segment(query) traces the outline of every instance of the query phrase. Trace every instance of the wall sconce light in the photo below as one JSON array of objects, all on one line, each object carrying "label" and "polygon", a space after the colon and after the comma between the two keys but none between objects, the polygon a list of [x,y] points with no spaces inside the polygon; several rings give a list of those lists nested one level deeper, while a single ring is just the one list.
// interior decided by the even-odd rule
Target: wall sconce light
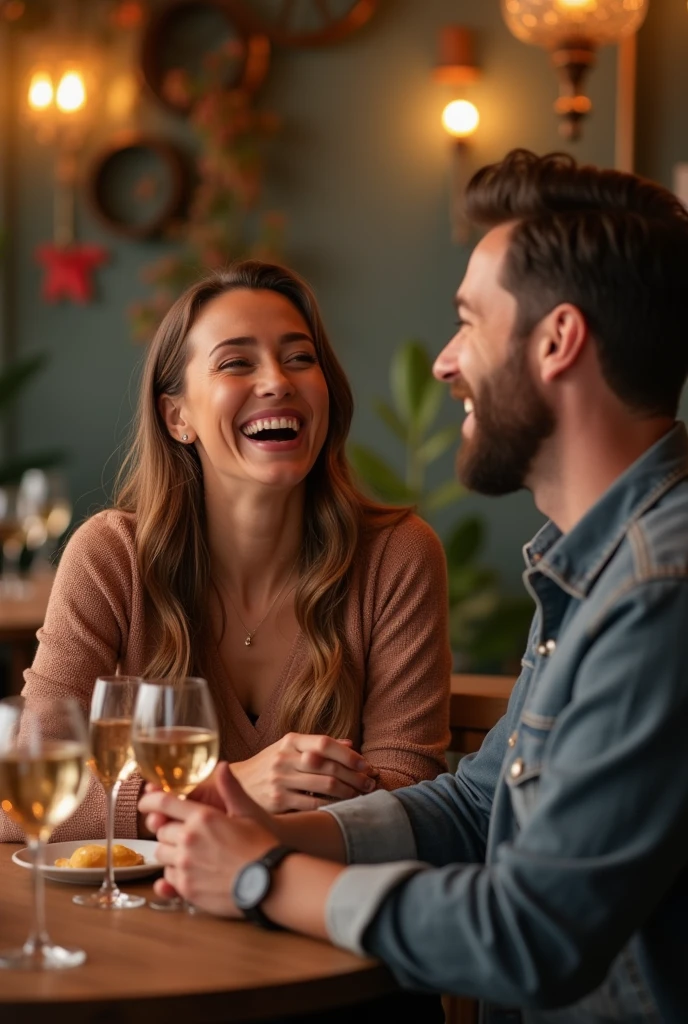
[{"label": "wall sconce light", "polygon": [[638,31],[647,14],[648,0],[501,0],[502,13],[509,30],[521,41],[546,48],[550,51],[553,65],[559,74],[560,94],[555,104],[555,112],[561,117],[560,132],[567,139],[574,140],[580,137],[582,119],[591,111],[592,103],[583,90],[584,79],[595,63],[596,50],[602,46],[617,43],[624,37]]},{"label": "wall sconce light", "polygon": [[87,302],[92,296],[91,273],[106,260],[106,251],[100,246],[80,244],[76,238],[75,212],[79,165],[78,157],[93,115],[93,86],[88,72],[93,62],[79,59],[75,56],[57,59],[52,49],[30,74],[26,95],[27,113],[39,144],[54,144],[54,182],[52,242],[38,245],[35,252],[37,260],[45,269],[43,295],[47,302],[65,298],[80,302]]},{"label": "wall sconce light", "polygon": [[36,137],[40,144],[55,144],[55,176],[54,239],[56,244],[69,245],[74,241],[74,192],[77,181],[77,157],[83,143],[90,116],[90,89],[87,84],[88,76],[83,62],[73,59],[56,61],[47,57],[31,73],[26,95],[29,117],[33,124]]},{"label": "wall sconce light", "polygon": [[[470,236],[470,226],[465,216],[464,201],[465,186],[469,176],[468,141],[477,129],[480,121],[479,111],[473,103],[465,99],[454,99],[445,106],[442,115],[442,125],[452,140],[452,150],[450,196],[450,219],[453,242],[466,245]],[[469,29],[461,26],[445,26],[441,31],[439,41],[440,60],[433,72],[434,79],[443,84],[462,87],[476,81],[480,73],[474,58],[473,36]]]},{"label": "wall sconce light", "polygon": [[92,90],[87,83],[88,76],[82,62],[74,60],[56,62],[48,58],[35,67],[30,77],[26,95],[30,118],[33,122],[38,142],[45,143],[56,141],[61,142],[67,137],[74,139],[83,135],[86,121],[86,111],[90,103]]}]

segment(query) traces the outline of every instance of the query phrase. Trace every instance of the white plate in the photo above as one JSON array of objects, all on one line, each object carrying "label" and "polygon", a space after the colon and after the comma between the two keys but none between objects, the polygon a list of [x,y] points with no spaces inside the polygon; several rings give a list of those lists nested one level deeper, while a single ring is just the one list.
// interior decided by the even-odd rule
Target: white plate
[{"label": "white plate", "polygon": [[[48,844],[45,851],[45,864],[42,870],[45,877],[52,880],[77,884],[89,884],[100,885],[104,877],[104,868],[74,868],[56,867],[53,862],[60,857],[69,858],[73,852],[81,846],[89,844],[105,845],[105,839],[89,839],[79,841],[61,842]],[[115,843],[122,844],[144,856],[144,864],[133,866],[115,868],[115,878],[119,881],[144,877],[160,871],[162,867],[155,858],[155,851],[158,845],[154,840],[115,839]],[[32,864],[29,848],[23,848],[13,853],[12,860],[22,868],[31,868]]]}]

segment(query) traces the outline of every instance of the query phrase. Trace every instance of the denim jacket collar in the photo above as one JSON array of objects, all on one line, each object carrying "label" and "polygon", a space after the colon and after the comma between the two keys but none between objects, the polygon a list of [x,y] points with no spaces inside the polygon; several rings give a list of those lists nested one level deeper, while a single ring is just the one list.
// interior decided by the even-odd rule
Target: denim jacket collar
[{"label": "denim jacket collar", "polygon": [[527,576],[534,568],[550,577],[573,596],[583,598],[621,542],[630,525],[652,506],[681,479],[688,476],[688,434],[683,422],[677,422],[672,429],[649,449],[620,476],[569,533],[563,534],[553,522],[548,522],[523,549]]}]

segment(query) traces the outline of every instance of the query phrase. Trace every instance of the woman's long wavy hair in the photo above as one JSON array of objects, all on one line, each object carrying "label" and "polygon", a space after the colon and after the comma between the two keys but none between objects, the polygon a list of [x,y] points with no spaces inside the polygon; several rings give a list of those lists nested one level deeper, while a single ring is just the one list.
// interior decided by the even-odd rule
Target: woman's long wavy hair
[{"label": "woman's long wavy hair", "polygon": [[[295,614],[308,645],[308,665],[280,701],[280,731],[321,732],[338,737],[353,736],[360,716],[362,695],[350,671],[344,639],[345,602],[358,549],[368,532],[398,522],[409,510],[383,507],[368,500],[353,484],[344,449],[353,415],[353,400],[348,381],[329,343],[313,292],[296,274],[280,266],[251,260],[240,262],[192,286],[172,306],[155,334],[144,365],[133,443],[119,473],[114,506],[136,515],[136,551],[145,595],[147,624],[153,640],[145,675],[153,677],[208,673],[208,645],[218,641],[209,634],[209,598],[213,586],[206,528],[202,467],[194,446],[181,444],[171,437],[157,407],[160,396],[183,394],[190,331],[205,306],[220,294],[236,289],[270,290],[286,297],[308,323],[329,393],[329,427],[324,444],[307,479],[299,582],[295,594]],[[226,711],[225,693],[213,693],[219,709]]]}]

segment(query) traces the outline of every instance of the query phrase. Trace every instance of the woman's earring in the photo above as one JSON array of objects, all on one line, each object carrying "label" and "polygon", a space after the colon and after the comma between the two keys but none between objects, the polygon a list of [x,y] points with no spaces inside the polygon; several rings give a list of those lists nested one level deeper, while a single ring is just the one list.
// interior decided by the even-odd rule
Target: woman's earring
[{"label": "woman's earring", "polygon": [[184,442],[188,441],[188,434],[186,433],[184,433],[181,438],[182,441]]}]

